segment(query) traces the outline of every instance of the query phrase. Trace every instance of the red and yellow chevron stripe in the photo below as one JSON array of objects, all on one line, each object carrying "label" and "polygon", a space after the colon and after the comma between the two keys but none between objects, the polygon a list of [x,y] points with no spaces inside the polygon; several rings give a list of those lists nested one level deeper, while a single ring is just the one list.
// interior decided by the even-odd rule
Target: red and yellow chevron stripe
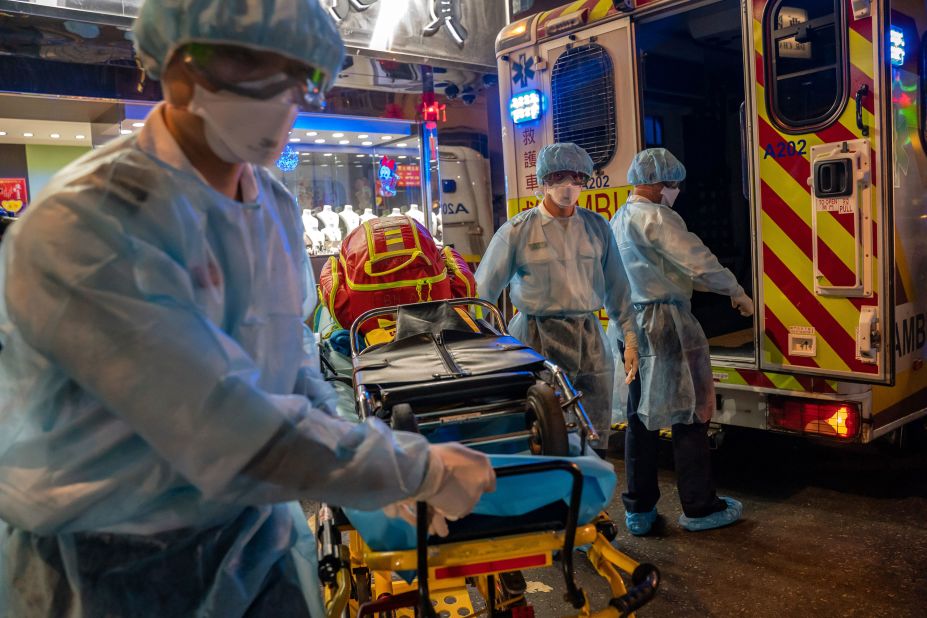
[{"label": "red and yellow chevron stripe", "polygon": [[[781,132],[770,119],[766,104],[763,35],[763,17],[768,0],[754,0],[754,30],[758,143],[761,211],[760,222],[764,324],[761,348],[764,361],[769,365],[878,375],[879,367],[856,360],[856,331],[862,306],[879,304],[878,296],[863,298],[826,297],[815,294],[813,258],[815,238],[812,229],[813,210],[808,179],[811,175],[810,154],[811,146],[863,138],[857,126],[852,96],[863,83],[874,93],[874,67],[871,19],[848,20],[849,103],[835,123],[822,130],[799,135]],[[830,285],[851,285],[856,277],[855,255],[856,247],[852,217],[828,212],[819,222],[818,262],[822,274]],[[787,355],[789,331],[795,327],[814,330],[817,337],[817,352],[813,358]],[[785,157],[766,156],[768,146],[804,140],[808,146],[800,153]],[[878,281],[878,208],[873,208],[873,281]],[[863,118],[868,127],[873,127],[873,97],[865,98]],[[871,141],[872,160],[871,165],[873,187],[879,182],[876,143]],[[846,0],[846,15],[853,16],[850,0]]]},{"label": "red and yellow chevron stripe", "polygon": [[537,38],[540,39],[547,37],[547,28],[550,22],[560,17],[588,10],[587,23],[589,23],[603,19],[618,12],[614,7],[613,0],[579,0],[579,1],[567,4],[556,9],[542,13],[538,19],[537,30]]},{"label": "red and yellow chevron stripe", "polygon": [[746,369],[727,367],[712,367],[714,380],[717,385],[746,386],[809,393],[834,394],[838,392],[838,385],[836,381],[806,376],[800,376]]}]

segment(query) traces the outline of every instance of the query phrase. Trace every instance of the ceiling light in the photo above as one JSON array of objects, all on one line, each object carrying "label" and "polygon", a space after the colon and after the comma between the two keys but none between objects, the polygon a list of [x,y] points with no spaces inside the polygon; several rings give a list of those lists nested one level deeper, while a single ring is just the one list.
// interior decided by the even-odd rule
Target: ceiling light
[{"label": "ceiling light", "polygon": [[369,141],[365,141],[361,143],[363,144],[361,145],[366,146],[371,146],[372,144],[373,143]]},{"label": "ceiling light", "polygon": [[314,131],[305,132],[308,137],[314,137],[318,135],[318,133]]},{"label": "ceiling light", "polygon": [[313,141],[318,144],[323,144],[327,140],[319,138],[321,139],[317,139]]},{"label": "ceiling light", "polygon": [[28,137],[33,137],[33,133],[29,132],[25,132],[24,134],[23,132],[23,137],[25,137],[30,138]]},{"label": "ceiling light", "polygon": [[53,139],[58,139],[60,138],[60,134],[56,133],[53,133],[49,136]]},{"label": "ceiling light", "polygon": [[382,137],[381,135],[381,140],[388,140],[392,139],[392,136],[388,135],[383,135]]},{"label": "ceiling light", "polygon": [[4,131],[0,131],[0,136],[5,136],[8,134]]},{"label": "ceiling light", "polygon": [[350,143],[350,141],[348,140],[340,140],[339,143],[341,145],[345,145]]},{"label": "ceiling light", "polygon": [[145,122],[136,122],[132,124],[133,127],[138,128],[144,127]]},{"label": "ceiling light", "polygon": [[127,135],[132,133],[132,131],[127,129],[121,129],[120,132],[123,135]]},{"label": "ceiling light", "polygon": [[75,136],[76,139],[81,140],[86,138],[86,136],[82,134],[79,134]]},{"label": "ceiling light", "polygon": [[406,143],[399,143],[397,146],[401,148],[403,148],[407,147],[408,144]]},{"label": "ceiling light", "polygon": [[408,157],[405,155],[401,155],[396,158],[400,159],[405,159]]},{"label": "ceiling light", "polygon": [[366,139],[370,136],[366,134],[362,134],[357,136],[359,140],[360,139]]},{"label": "ceiling light", "polygon": [[358,158],[362,158],[366,156],[367,155],[362,154],[358,154],[357,156]]},{"label": "ceiling light", "polygon": [[333,156],[332,153],[324,153],[325,158],[326,157],[330,157]]},{"label": "ceiling light", "polygon": [[292,143],[299,142],[301,141],[301,138],[295,137],[291,138],[288,140]]},{"label": "ceiling light", "polygon": [[333,132],[332,137],[336,138],[340,138],[344,136],[344,133],[334,133]]}]

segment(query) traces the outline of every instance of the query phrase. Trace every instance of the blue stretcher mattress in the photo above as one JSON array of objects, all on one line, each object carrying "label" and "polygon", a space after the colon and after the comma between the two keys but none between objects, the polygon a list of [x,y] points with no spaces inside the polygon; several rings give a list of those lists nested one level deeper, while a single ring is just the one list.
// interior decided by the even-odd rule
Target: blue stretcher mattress
[{"label": "blue stretcher mattress", "polygon": [[[572,476],[565,471],[547,471],[528,475],[520,475],[497,479],[496,492],[484,494],[474,510],[476,514],[510,517],[517,517],[561,500],[568,505],[572,484]],[[612,499],[617,480],[614,467],[587,449],[583,456],[567,457],[548,457],[519,454],[490,455],[492,465],[497,468],[507,466],[555,460],[564,460],[578,465],[583,475],[584,481],[579,516],[579,524],[583,525],[592,521]],[[402,519],[388,517],[381,511],[363,511],[344,509],[349,520],[370,548],[376,551],[394,551],[414,549],[416,545],[416,536],[414,527]]]}]

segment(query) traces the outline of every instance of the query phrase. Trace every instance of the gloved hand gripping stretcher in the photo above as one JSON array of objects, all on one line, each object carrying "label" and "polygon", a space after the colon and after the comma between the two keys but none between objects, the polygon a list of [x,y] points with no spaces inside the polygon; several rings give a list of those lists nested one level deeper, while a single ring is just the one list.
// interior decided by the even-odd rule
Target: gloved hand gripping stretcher
[{"label": "gloved hand gripping stretcher", "polygon": [[[660,579],[655,566],[640,565],[610,545],[618,529],[601,513],[612,497],[616,481],[613,467],[584,446],[593,433],[577,394],[558,367],[507,334],[501,315],[493,305],[473,298],[372,309],[357,318],[350,331],[354,391],[359,418],[377,416],[398,429],[421,432],[433,442],[457,441],[489,453],[497,476],[497,491],[483,495],[471,516],[448,523],[448,537],[428,536],[427,505],[418,502],[417,526],[382,513],[322,508],[317,518],[320,541],[320,577],[326,585],[329,616],[339,616],[349,607],[351,615],[366,616],[415,607],[419,616],[433,616],[446,609],[455,617],[473,612],[466,583],[474,584],[485,600],[492,616],[528,614],[520,569],[551,566],[557,557],[564,576],[567,601],[583,616],[627,616],[652,598]],[[610,585],[613,596],[607,608],[593,613],[584,592],[575,584],[573,572],[574,549],[587,545],[589,560]],[[393,341],[362,347],[364,322],[393,318],[397,328]],[[619,571],[631,574],[632,588],[627,591]],[[341,545],[341,531],[351,530],[349,546]],[[478,312],[488,319],[472,317]]]}]

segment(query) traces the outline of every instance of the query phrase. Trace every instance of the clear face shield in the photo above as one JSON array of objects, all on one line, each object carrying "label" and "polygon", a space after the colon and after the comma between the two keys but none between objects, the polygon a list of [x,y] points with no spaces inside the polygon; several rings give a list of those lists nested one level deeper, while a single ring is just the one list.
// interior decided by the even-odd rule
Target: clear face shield
[{"label": "clear face shield", "polygon": [[329,80],[323,72],[296,61],[275,54],[253,50],[239,46],[192,43],[182,49],[182,62],[192,73],[214,88],[257,100],[275,99],[287,92],[291,93],[291,103],[306,111],[319,111],[325,107],[325,91]]}]

